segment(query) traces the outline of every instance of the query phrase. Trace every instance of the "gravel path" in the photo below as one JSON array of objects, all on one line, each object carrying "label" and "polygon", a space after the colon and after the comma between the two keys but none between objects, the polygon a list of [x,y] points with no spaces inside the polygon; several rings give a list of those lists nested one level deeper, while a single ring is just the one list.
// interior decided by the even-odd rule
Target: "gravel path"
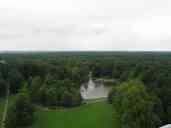
[{"label": "gravel path", "polygon": [[107,98],[96,98],[98,99],[93,99],[85,100],[86,104],[97,103],[98,102],[107,101]]}]

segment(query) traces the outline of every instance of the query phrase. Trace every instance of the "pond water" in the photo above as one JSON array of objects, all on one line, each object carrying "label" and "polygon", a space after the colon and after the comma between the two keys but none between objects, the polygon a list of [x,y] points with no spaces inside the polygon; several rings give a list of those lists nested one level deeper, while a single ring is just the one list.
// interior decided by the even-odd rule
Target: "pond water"
[{"label": "pond water", "polygon": [[111,87],[107,86],[106,86],[102,83],[95,83],[90,76],[88,83],[84,84],[83,83],[80,89],[81,94],[84,99],[89,99],[102,98],[107,97],[109,92],[111,89]]}]

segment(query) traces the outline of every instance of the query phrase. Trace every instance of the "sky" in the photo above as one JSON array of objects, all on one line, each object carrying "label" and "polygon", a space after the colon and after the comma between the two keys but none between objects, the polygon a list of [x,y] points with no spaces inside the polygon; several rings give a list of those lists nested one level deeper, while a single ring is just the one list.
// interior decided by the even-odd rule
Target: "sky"
[{"label": "sky", "polygon": [[124,51],[122,50],[131,51],[171,51],[171,0],[0,0],[0,51],[12,50],[13,51],[19,50],[58,51],[78,51],[76,50],[91,51]]}]

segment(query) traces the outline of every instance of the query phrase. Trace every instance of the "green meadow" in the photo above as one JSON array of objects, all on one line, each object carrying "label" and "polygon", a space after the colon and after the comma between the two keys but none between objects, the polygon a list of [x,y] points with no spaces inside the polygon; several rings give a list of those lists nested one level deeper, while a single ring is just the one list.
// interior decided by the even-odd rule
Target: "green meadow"
[{"label": "green meadow", "polygon": [[93,103],[83,105],[77,108],[65,109],[58,110],[54,110],[40,111],[35,113],[35,121],[33,125],[33,128],[114,128],[114,127],[118,128],[117,121],[115,120],[115,116],[113,112],[112,106],[103,101],[99,102]]}]

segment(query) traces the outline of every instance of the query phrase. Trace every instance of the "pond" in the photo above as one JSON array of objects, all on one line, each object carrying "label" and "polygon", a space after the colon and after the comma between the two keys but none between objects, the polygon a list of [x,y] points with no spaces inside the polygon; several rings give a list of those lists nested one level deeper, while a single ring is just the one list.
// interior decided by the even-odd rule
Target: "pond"
[{"label": "pond", "polygon": [[103,98],[107,97],[109,92],[111,89],[111,87],[109,86],[105,86],[102,82],[98,82],[98,83],[93,81],[91,75],[90,76],[88,83],[84,84],[83,83],[80,89],[81,94],[84,99],[90,99]]}]

